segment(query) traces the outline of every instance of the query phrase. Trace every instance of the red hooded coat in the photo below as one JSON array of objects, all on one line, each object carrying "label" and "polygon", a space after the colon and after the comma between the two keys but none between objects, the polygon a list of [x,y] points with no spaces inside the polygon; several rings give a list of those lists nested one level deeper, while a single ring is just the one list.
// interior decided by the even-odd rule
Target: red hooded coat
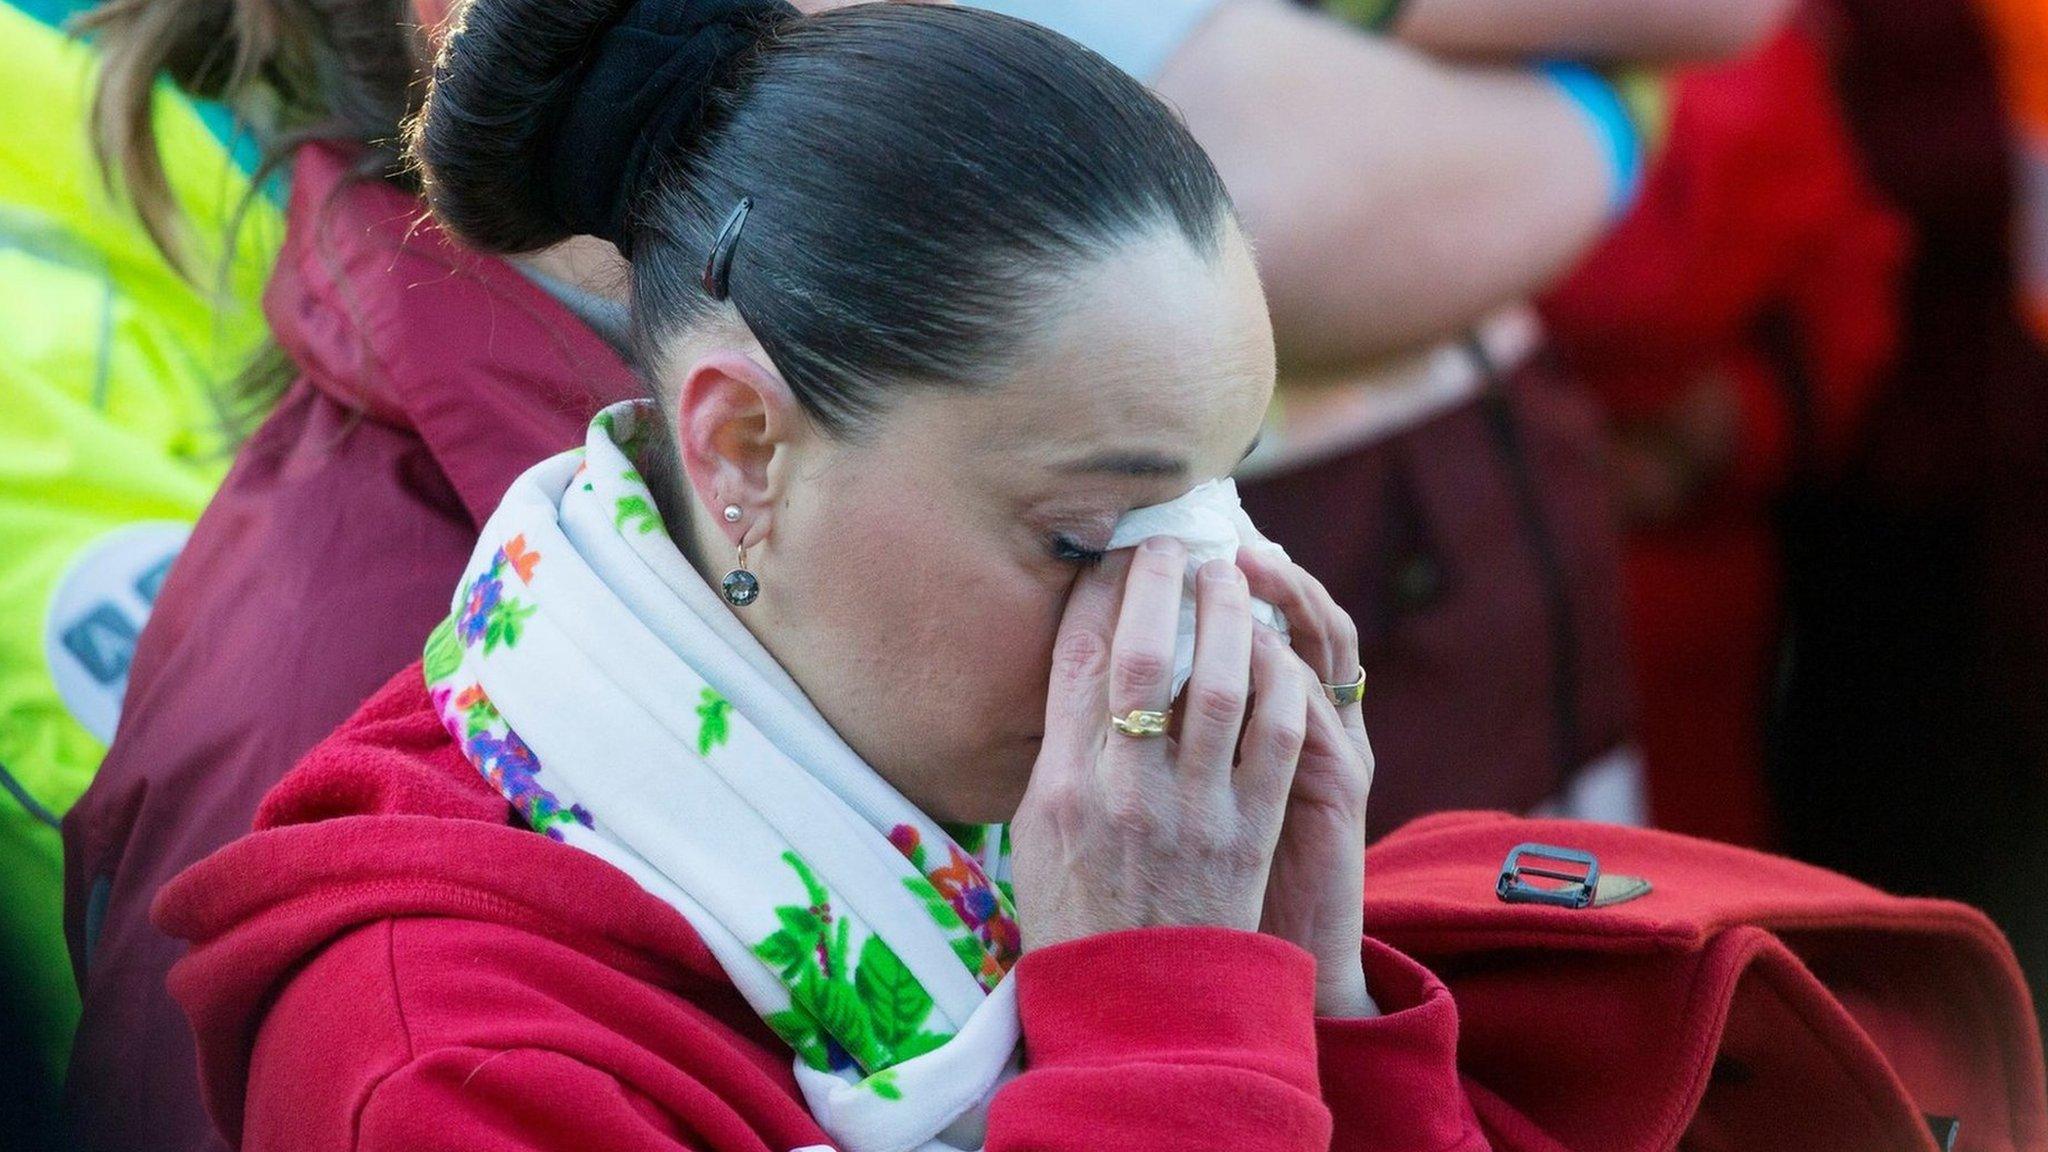
[{"label": "red hooded coat", "polygon": [[[1644,830],[1466,814],[1418,820],[1373,848],[1368,866],[1366,976],[1386,1015],[1361,1022],[1315,1020],[1311,957],[1270,937],[1219,929],[1141,929],[1028,952],[1015,970],[1026,1070],[997,1094],[990,1116],[989,1151],[1429,1152],[1717,1149],[1747,1152],[1937,1152],[1931,1132],[1959,1119],[1963,1152],[2048,1149],[2039,1039],[2009,951],[1985,919],[1962,906],[1897,899],[1794,862]],[[195,1024],[208,1108],[247,1152],[567,1150],[773,1152],[831,1144],[802,1106],[787,1050],[746,1006],[686,920],[599,858],[531,832],[448,739],[415,666],[401,674],[266,799],[255,832],[179,877],[157,903],[158,922],[194,945],[170,982]],[[1525,839],[1588,850],[1620,878],[1611,904],[1580,909],[1502,903],[1494,891],[1503,856]]]}]

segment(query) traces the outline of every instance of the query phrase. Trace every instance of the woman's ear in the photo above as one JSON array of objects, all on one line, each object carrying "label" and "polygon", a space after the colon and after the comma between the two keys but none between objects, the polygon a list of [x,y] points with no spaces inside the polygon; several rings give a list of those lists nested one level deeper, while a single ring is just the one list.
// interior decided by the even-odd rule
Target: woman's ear
[{"label": "woman's ear", "polygon": [[[774,465],[804,425],[803,412],[785,381],[775,372],[741,351],[716,351],[695,361],[678,388],[673,412],[680,463],[692,492],[707,514],[703,522],[722,532],[731,544],[753,547],[767,537],[786,471]],[[741,514],[735,519],[726,510],[737,507]]]}]

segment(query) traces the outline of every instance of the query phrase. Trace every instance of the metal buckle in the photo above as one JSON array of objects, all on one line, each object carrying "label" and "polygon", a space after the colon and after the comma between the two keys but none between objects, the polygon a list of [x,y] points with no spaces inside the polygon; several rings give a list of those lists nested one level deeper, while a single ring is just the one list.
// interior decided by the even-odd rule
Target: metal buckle
[{"label": "metal buckle", "polygon": [[[1510,851],[1498,877],[1496,892],[1501,901],[1511,904],[1532,904],[1582,909],[1593,905],[1600,877],[1598,859],[1590,853],[1535,843],[1524,843]],[[1578,865],[1578,871],[1566,872],[1525,863],[1525,858],[1547,863]],[[1539,886],[1527,882],[1527,876],[1558,882],[1562,887]]]}]

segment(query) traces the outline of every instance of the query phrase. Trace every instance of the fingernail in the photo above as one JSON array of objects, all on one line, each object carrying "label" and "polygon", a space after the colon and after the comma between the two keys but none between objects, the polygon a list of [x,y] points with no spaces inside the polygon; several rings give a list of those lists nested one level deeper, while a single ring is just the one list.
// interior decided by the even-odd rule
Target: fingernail
[{"label": "fingernail", "polygon": [[1177,539],[1167,536],[1156,536],[1146,539],[1141,546],[1141,551],[1160,557],[1173,555],[1180,550],[1181,546]]},{"label": "fingernail", "polygon": [[1245,580],[1243,573],[1233,564],[1227,561],[1216,560],[1204,564],[1200,570],[1199,576],[1202,581],[1209,583],[1233,583],[1242,584]]},{"label": "fingernail", "polygon": [[1282,637],[1275,631],[1261,624],[1256,630],[1255,637],[1257,644],[1266,647],[1279,647],[1285,645]]}]

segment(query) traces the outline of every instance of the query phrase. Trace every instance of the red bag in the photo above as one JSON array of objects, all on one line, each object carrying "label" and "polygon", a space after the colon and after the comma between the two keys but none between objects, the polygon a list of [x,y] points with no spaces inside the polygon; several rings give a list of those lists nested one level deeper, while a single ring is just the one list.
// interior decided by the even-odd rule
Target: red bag
[{"label": "red bag", "polygon": [[[1494,1148],[1583,1152],[1786,1149],[1999,1152],[2048,1148],[2048,1108],[2039,1035],[2025,986],[2006,941],[1981,913],[1954,903],[1893,897],[1824,870],[1730,846],[1640,829],[1467,813],[1420,819],[1374,847],[1368,857],[1367,932],[1430,967],[1451,989],[1460,1016],[1459,1071]],[[1514,872],[1503,873],[1515,848],[1532,841],[1586,857],[1566,862],[1525,849]]]}]

